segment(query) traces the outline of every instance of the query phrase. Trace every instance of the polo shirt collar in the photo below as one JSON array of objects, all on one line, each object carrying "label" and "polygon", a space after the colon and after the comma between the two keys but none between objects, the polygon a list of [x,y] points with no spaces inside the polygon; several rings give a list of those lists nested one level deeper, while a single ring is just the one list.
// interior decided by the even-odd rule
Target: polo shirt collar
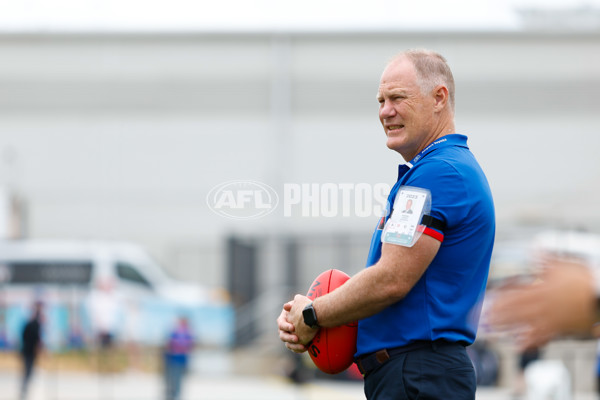
[{"label": "polo shirt collar", "polygon": [[419,161],[434,150],[446,147],[455,146],[468,148],[467,143],[467,136],[459,134],[450,134],[442,137],[431,143],[418,154],[410,161],[399,165],[398,170],[399,177],[403,176],[403,175]]}]

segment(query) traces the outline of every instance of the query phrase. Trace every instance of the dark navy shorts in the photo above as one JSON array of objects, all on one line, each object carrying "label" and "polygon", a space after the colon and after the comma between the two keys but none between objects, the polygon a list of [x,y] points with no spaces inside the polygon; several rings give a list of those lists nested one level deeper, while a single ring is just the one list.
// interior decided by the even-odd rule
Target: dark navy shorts
[{"label": "dark navy shorts", "polygon": [[421,348],[397,355],[369,373],[365,378],[364,390],[368,400],[475,400],[476,378],[473,366],[464,346],[458,343],[439,346]]}]

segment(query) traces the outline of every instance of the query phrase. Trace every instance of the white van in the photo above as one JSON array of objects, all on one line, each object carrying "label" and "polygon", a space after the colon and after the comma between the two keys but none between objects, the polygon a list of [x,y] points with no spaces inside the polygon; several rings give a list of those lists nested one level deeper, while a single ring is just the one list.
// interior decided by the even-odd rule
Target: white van
[{"label": "white van", "polygon": [[[190,322],[213,339],[227,341],[230,336],[233,315],[229,306],[210,299],[205,289],[197,285],[172,279],[140,246],[131,243],[115,242],[44,240],[17,240],[13,241],[0,241],[0,305],[4,305],[3,316],[0,320],[0,340],[6,346],[15,347],[19,340],[20,327],[27,318],[30,305],[39,300],[46,304],[46,342],[52,346],[62,348],[76,345],[78,340],[85,342],[92,341],[97,328],[90,303],[96,293],[108,284],[116,305],[110,315],[114,320],[114,335],[117,340],[128,340],[157,345],[162,341],[178,315],[186,315]],[[217,331],[207,331],[204,323],[210,320]]]}]

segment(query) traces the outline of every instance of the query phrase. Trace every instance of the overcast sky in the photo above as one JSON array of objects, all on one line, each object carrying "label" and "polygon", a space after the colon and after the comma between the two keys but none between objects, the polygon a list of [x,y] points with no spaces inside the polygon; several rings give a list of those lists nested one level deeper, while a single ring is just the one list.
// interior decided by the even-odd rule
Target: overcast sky
[{"label": "overcast sky", "polygon": [[0,31],[219,31],[356,30],[510,30],[519,28],[519,18],[515,10],[519,8],[568,8],[591,6],[600,9],[600,0],[376,0],[362,1],[340,0],[307,0],[297,1],[275,0],[36,0],[0,0]]}]

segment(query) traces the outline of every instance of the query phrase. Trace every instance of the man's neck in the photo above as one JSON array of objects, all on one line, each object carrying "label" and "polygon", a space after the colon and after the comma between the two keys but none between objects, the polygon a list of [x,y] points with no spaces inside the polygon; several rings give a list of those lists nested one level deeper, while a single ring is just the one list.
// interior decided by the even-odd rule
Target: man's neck
[{"label": "man's neck", "polygon": [[434,133],[428,137],[418,149],[415,154],[401,154],[406,162],[409,162],[432,143],[444,136],[456,133],[454,124],[452,119],[445,124],[438,128],[434,130]]}]

